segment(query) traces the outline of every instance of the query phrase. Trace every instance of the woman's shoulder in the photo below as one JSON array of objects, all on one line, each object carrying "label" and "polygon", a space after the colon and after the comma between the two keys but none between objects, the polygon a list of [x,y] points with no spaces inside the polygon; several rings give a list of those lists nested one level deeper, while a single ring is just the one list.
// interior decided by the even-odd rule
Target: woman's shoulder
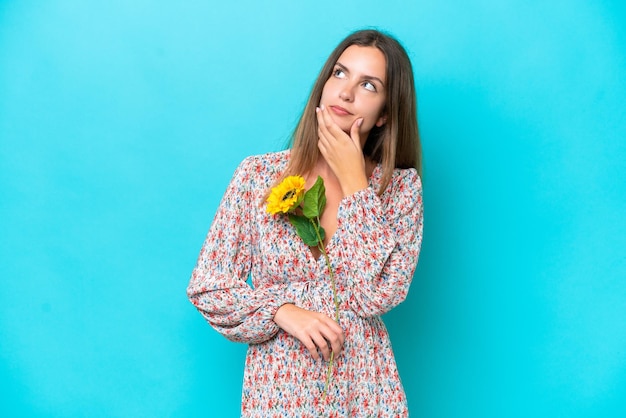
[{"label": "woman's shoulder", "polygon": [[285,150],[281,151],[275,152],[270,152],[262,154],[254,155],[249,156],[244,159],[241,164],[242,166],[258,168],[279,169],[286,166],[289,160],[290,150]]},{"label": "woman's shoulder", "polygon": [[405,202],[419,200],[421,201],[422,189],[422,184],[420,176],[415,168],[407,168],[403,169],[399,168],[395,168],[392,175],[391,180],[381,197],[389,203],[396,202]]},{"label": "woman's shoulder", "polygon": [[[416,169],[414,168],[394,168],[391,177],[390,182],[385,191],[384,194],[396,188],[402,188],[407,187],[421,190],[421,179]],[[380,163],[375,166],[371,176],[371,183],[377,191],[381,184],[383,177],[383,168]]]},{"label": "woman's shoulder", "polygon": [[242,161],[236,171],[236,176],[249,183],[253,186],[267,187],[279,178],[285,170],[289,161],[290,150],[280,151],[248,156]]},{"label": "woman's shoulder", "polygon": [[396,182],[402,185],[404,184],[411,185],[416,188],[421,188],[421,178],[417,171],[417,169],[413,168],[395,168],[392,177],[392,182]]}]

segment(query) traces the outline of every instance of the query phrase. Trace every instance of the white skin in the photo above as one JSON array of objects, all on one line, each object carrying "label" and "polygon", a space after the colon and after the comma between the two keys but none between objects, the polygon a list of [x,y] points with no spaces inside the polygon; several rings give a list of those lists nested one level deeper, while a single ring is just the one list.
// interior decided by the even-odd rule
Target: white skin
[{"label": "white skin", "polygon": [[[368,178],[375,165],[364,158],[362,149],[370,131],[375,126],[381,127],[387,120],[383,112],[386,96],[386,58],[378,48],[352,45],[341,54],[330,77],[324,85],[319,108],[316,109],[319,135],[318,145],[321,155],[315,167],[307,176],[307,188],[311,187],[318,175],[324,179],[326,190],[327,204],[320,221],[326,232],[325,245],[337,229],[337,214],[339,203],[343,198],[368,187]],[[325,314],[306,310],[291,304],[284,304],[276,312],[274,320],[279,327],[302,342],[316,361],[320,354],[328,362],[332,351],[336,356],[340,354],[344,344],[345,336],[339,324]],[[319,250],[312,248],[313,255],[319,258]]]}]

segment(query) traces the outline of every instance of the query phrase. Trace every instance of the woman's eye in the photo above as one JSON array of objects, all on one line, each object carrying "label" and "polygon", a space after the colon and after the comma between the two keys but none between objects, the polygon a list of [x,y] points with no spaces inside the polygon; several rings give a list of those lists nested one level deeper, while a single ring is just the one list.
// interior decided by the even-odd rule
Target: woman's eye
[{"label": "woman's eye", "polygon": [[336,68],[333,73],[335,77],[339,78],[343,78],[344,76],[345,75],[343,70],[339,68]]},{"label": "woman's eye", "polygon": [[377,91],[375,85],[372,83],[368,81],[365,81],[363,84],[364,88],[370,91]]}]

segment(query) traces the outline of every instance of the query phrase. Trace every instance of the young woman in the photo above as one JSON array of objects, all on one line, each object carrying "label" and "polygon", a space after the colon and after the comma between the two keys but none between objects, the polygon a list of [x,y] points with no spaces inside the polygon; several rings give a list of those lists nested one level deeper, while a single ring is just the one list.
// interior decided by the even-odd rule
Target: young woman
[{"label": "young woman", "polygon": [[[423,222],[419,140],[415,91],[411,64],[405,51],[395,39],[376,30],[357,31],[343,40],[331,54],[320,73],[293,136],[291,150],[246,158],[238,167],[218,209],[194,270],[187,290],[189,298],[209,323],[228,339],[249,344],[242,396],[242,417],[288,417],[310,416],[395,417],[408,415],[405,393],[399,378],[388,334],[380,316],[402,302],[407,295],[421,246]],[[267,214],[265,202],[271,188],[289,175],[303,175],[308,190],[320,175],[326,187],[327,203],[319,221],[326,232],[324,242],[334,274],[339,305],[339,321],[335,321],[335,307],[329,269],[318,248],[305,246],[286,216]],[[323,396],[331,352],[334,360],[327,396]],[[254,288],[245,282],[250,275]]]}]

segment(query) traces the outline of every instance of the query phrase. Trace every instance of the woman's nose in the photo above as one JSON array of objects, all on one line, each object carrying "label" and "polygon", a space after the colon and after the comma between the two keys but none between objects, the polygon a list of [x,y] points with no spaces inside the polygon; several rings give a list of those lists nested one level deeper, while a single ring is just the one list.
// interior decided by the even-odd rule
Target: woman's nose
[{"label": "woman's nose", "polygon": [[353,100],[353,93],[351,87],[347,86],[345,86],[340,92],[339,96],[342,100],[350,102]]}]

